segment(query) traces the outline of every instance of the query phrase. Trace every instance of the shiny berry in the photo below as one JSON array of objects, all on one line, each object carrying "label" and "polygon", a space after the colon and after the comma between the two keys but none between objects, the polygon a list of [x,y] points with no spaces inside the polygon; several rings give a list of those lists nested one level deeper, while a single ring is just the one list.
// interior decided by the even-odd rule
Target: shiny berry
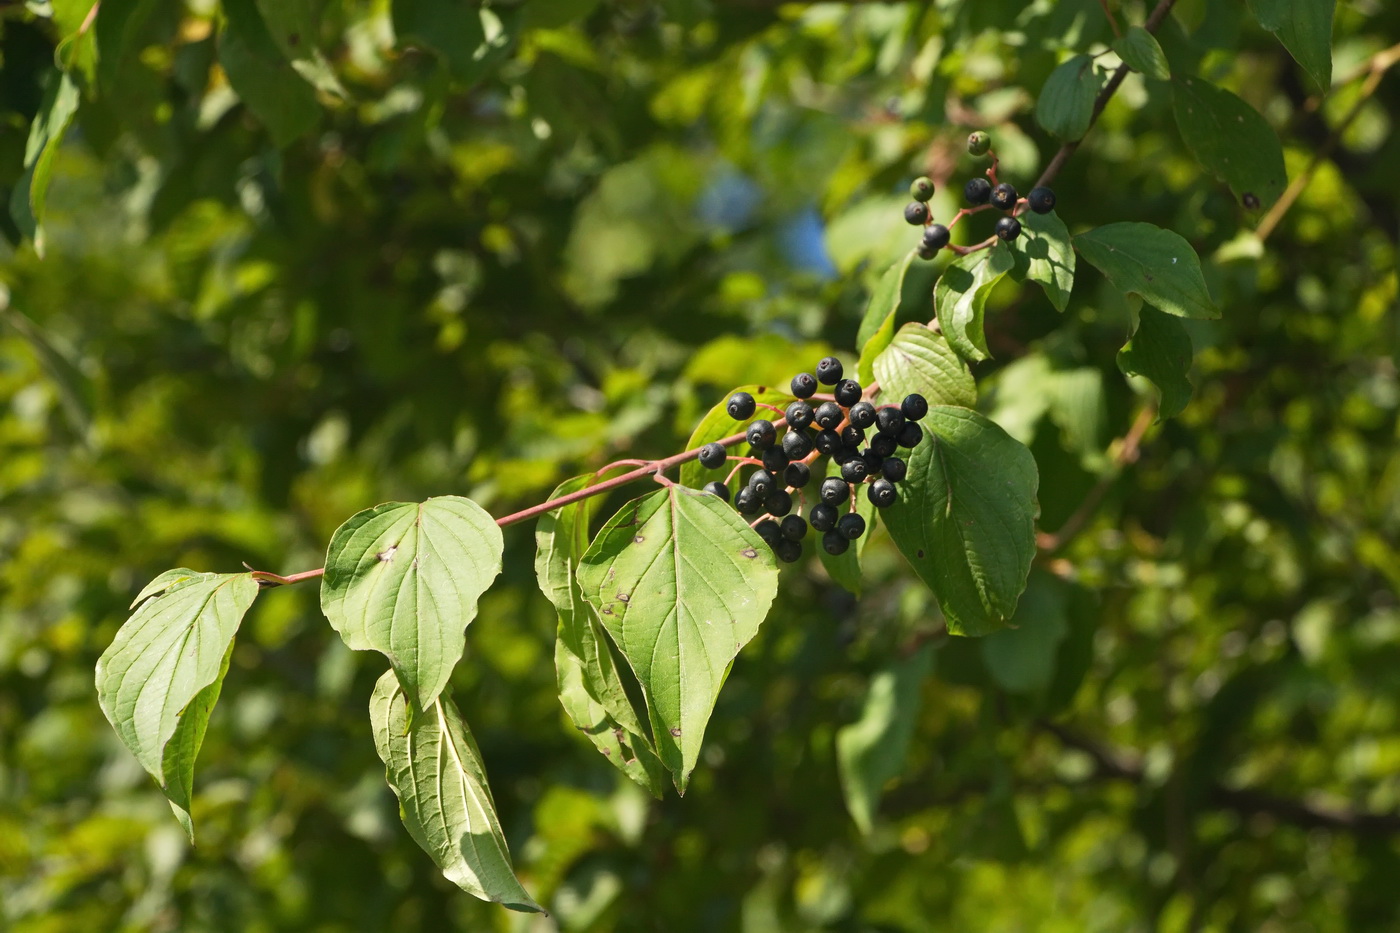
[{"label": "shiny berry", "polygon": [[845,416],[841,406],[835,402],[823,402],[815,412],[814,420],[817,425],[824,429],[833,430],[841,423]]},{"label": "shiny berry", "polygon": [[938,251],[927,246],[921,241],[916,250],[916,255],[923,260],[931,260],[935,258]]},{"label": "shiny berry", "polygon": [[816,367],[816,378],[823,385],[835,385],[843,376],[843,366],[837,357],[828,356],[820,360]]},{"label": "shiny berry", "polygon": [[801,558],[803,550],[800,542],[782,538],[774,548],[775,553],[778,558],[784,562],[789,563],[793,563]]},{"label": "shiny berry", "polygon": [[995,226],[995,233],[997,237],[1004,241],[1009,242],[1016,239],[1022,231],[1022,225],[1015,217],[1006,216],[999,219]]},{"label": "shiny berry", "polygon": [[913,422],[906,422],[899,432],[896,436],[899,446],[911,449],[917,446],[923,440],[923,430],[919,425]]},{"label": "shiny berry", "polygon": [[947,246],[950,240],[950,232],[946,226],[939,224],[933,224],[925,229],[922,241],[923,248],[937,251]]},{"label": "shiny berry", "polygon": [[764,500],[776,487],[776,479],[765,469],[758,469],[750,476],[746,488],[753,490],[754,494]]},{"label": "shiny berry", "polygon": [[858,448],[865,439],[865,432],[860,428],[849,424],[839,432],[844,446],[854,448]]},{"label": "shiny berry", "polygon": [[1038,214],[1045,214],[1054,210],[1056,203],[1056,198],[1053,190],[1043,185],[1032,189],[1029,193],[1027,199],[1031,210]]},{"label": "shiny berry", "polygon": [[910,195],[915,201],[922,202],[926,202],[931,199],[935,191],[935,186],[931,179],[927,177],[919,177],[912,182],[910,188]]},{"label": "shiny berry", "polygon": [[776,546],[781,539],[781,532],[779,524],[775,519],[765,519],[754,526],[754,531],[759,535],[761,539],[771,547]]},{"label": "shiny berry", "polygon": [[919,393],[910,393],[901,403],[901,410],[908,421],[920,421],[928,412],[928,401]]},{"label": "shiny berry", "polygon": [[858,539],[866,531],[866,521],[861,515],[851,512],[843,516],[839,521],[837,527],[838,533],[848,540]]},{"label": "shiny berry", "polygon": [[772,446],[776,440],[776,430],[772,422],[766,419],[760,419],[753,422],[746,431],[746,438],[749,444],[756,450],[764,450]]},{"label": "shiny berry", "polygon": [[841,465],[841,474],[843,479],[850,483],[862,483],[869,474],[868,468],[863,458],[857,456]]},{"label": "shiny berry", "polygon": [[774,446],[763,451],[761,461],[765,470],[775,477],[784,471],[790,459],[780,446]]},{"label": "shiny berry", "polygon": [[793,506],[793,500],[791,494],[782,489],[777,489],[765,498],[765,509],[771,516],[787,516]]},{"label": "shiny berry", "polygon": [[893,407],[881,407],[877,413],[877,430],[880,434],[897,437],[906,422],[905,416],[899,408]]},{"label": "shiny berry", "polygon": [[822,539],[822,547],[829,555],[838,556],[844,553],[849,549],[850,543],[849,539],[842,536],[835,529],[824,533]]},{"label": "shiny berry", "polygon": [[895,485],[887,479],[882,478],[876,480],[869,485],[867,496],[870,502],[878,508],[883,509],[894,503],[898,497]]},{"label": "shiny berry", "polygon": [[860,400],[863,390],[859,383],[852,379],[843,379],[834,387],[833,394],[836,401],[839,405],[846,407],[856,404]]},{"label": "shiny berry", "polygon": [[832,430],[822,430],[815,436],[814,446],[820,453],[830,455],[841,449],[843,445],[839,434]]},{"label": "shiny berry", "polygon": [[881,457],[888,457],[895,453],[898,444],[896,436],[887,434],[879,434],[870,441],[870,451]]},{"label": "shiny berry", "polygon": [[812,374],[803,372],[796,375],[791,381],[790,388],[793,395],[799,399],[810,398],[815,392],[817,388],[817,380]]},{"label": "shiny berry", "polygon": [[850,407],[848,415],[850,424],[861,429],[868,428],[876,422],[876,408],[870,401],[860,401]]},{"label": "shiny berry", "polygon": [[836,507],[823,503],[812,506],[808,516],[812,529],[821,532],[833,531],[838,523],[839,513]]},{"label": "shiny berry", "polygon": [[780,524],[781,535],[785,538],[792,541],[799,541],[806,535],[808,524],[800,515],[786,515]]},{"label": "shiny berry", "polygon": [[794,462],[788,465],[784,472],[783,481],[786,486],[797,488],[802,488],[807,485],[811,477],[810,467],[806,463]]},{"label": "shiny berry", "polygon": [[831,476],[822,482],[819,493],[822,502],[834,506],[841,505],[849,498],[850,492],[849,485],[845,480]]},{"label": "shiny berry", "polygon": [[997,185],[992,191],[990,197],[990,203],[999,210],[1008,211],[1014,207],[1018,199],[1018,193],[1013,185],[1004,182]]},{"label": "shiny berry", "polygon": [[813,408],[807,401],[799,400],[789,404],[785,411],[785,418],[790,428],[802,429],[808,427],[813,421]]},{"label": "shiny berry", "polygon": [[970,205],[979,205],[988,203],[992,192],[992,185],[988,179],[981,177],[976,177],[966,183],[964,189],[964,198]]},{"label": "shiny berry", "polygon": [[986,154],[991,148],[991,138],[985,131],[975,131],[968,136],[967,143],[967,149],[970,155],[981,157]]},{"label": "shiny berry", "polygon": [[884,460],[881,468],[884,476],[888,480],[892,482],[900,482],[907,476],[907,465],[905,461],[896,457],[889,457]]},{"label": "shiny berry", "polygon": [[872,449],[868,449],[861,454],[861,458],[866,465],[868,474],[874,475],[880,472],[885,457]]},{"label": "shiny berry", "polygon": [[706,469],[716,469],[725,463],[727,453],[725,448],[720,443],[708,443],[700,448],[698,460]]},{"label": "shiny berry", "polygon": [[734,503],[736,510],[740,513],[746,515],[753,515],[758,513],[762,510],[764,497],[756,494],[751,487],[745,486],[735,496]]},{"label": "shiny berry", "polygon": [[921,225],[927,222],[929,218],[929,212],[928,205],[919,201],[914,201],[905,206],[904,213],[904,217],[909,224],[914,225]]},{"label": "shiny berry", "polygon": [[811,452],[813,445],[812,439],[803,431],[795,430],[790,430],[785,433],[782,442],[782,449],[789,460],[799,460],[805,457]]},{"label": "shiny berry", "polygon": [[728,401],[726,408],[730,417],[736,420],[745,420],[752,416],[756,409],[756,402],[750,393],[741,391],[733,394]]},{"label": "shiny berry", "polygon": [[727,503],[730,497],[729,488],[725,483],[718,481],[713,481],[703,486],[703,491],[718,496]]}]

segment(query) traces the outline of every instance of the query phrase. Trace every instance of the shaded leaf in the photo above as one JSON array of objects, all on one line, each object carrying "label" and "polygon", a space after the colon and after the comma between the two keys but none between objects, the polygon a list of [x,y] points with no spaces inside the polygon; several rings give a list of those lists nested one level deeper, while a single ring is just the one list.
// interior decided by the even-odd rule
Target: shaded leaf
[{"label": "shaded leaf", "polygon": [[1037,121],[1047,131],[1066,140],[1077,140],[1084,136],[1092,121],[1093,104],[1102,84],[1101,76],[1093,66],[1093,61],[1088,55],[1076,55],[1059,65],[1048,77],[1038,98],[1035,112]]},{"label": "shaded leaf", "polygon": [[386,503],[357,513],[340,526],[330,540],[321,590],[322,611],[350,649],[379,651],[387,656],[404,685],[420,707],[429,707],[447,682],[465,647],[465,628],[476,616],[477,601],[500,571],[503,543],[500,530],[489,514],[469,499],[447,495],[418,503]]},{"label": "shaded leaf", "polygon": [[165,748],[162,763],[163,789],[172,809],[191,843],[195,839],[191,814],[194,764],[197,758],[213,708],[219,698],[235,644],[231,639],[215,680],[199,692],[182,711],[175,731]]},{"label": "shaded leaf", "polygon": [[219,60],[233,89],[250,110],[267,128],[275,144],[283,148],[314,127],[320,120],[321,110],[314,93],[284,56],[253,0],[225,0],[223,6],[226,18],[219,39]]},{"label": "shaded leaf", "polygon": [[1014,259],[1009,249],[999,243],[993,247],[968,254],[953,261],[944,271],[935,288],[935,304],[942,331],[951,346],[965,359],[980,360],[989,358],[990,354],[986,346],[983,323],[986,300],[995,286],[1014,266]]},{"label": "shaded leaf", "polygon": [[1170,71],[1167,59],[1157,39],[1142,26],[1132,25],[1112,45],[1114,52],[1131,68],[1147,77],[1163,80],[1170,79]]},{"label": "shaded leaf", "polygon": [[12,190],[9,208],[12,217],[22,234],[30,238],[37,253],[42,257],[45,251],[45,241],[42,223],[52,168],[58,149],[78,107],[80,94],[77,86],[67,74],[55,71],[50,74],[41,106],[31,125],[24,156],[24,171]]},{"label": "shaded leaf", "polygon": [[1263,28],[1274,33],[1291,55],[1306,71],[1321,91],[1326,91],[1331,87],[1332,65],[1331,40],[1335,0],[1247,0],[1249,9]]},{"label": "shaded leaf", "polygon": [[449,696],[440,696],[426,709],[415,708],[402,689],[394,672],[388,671],[378,679],[369,707],[377,753],[386,766],[386,779],[400,801],[400,815],[412,838],[429,854],[448,880],[475,896],[520,911],[542,911],[516,878],[479,752],[471,732]]},{"label": "shaded leaf", "polygon": [[1009,626],[988,636],[980,642],[983,659],[993,679],[1001,688],[1013,693],[1033,694],[1047,689],[1053,680],[1056,668],[1057,648],[1068,632],[1066,584],[1046,571],[1033,571],[1028,579],[1027,586]]},{"label": "shaded leaf", "polygon": [[71,350],[62,347],[47,331],[26,315],[14,309],[5,307],[0,297],[0,322],[9,325],[28,343],[44,371],[57,389],[59,399],[70,422],[79,433],[86,434],[91,425],[94,393],[91,381],[71,358]]},{"label": "shaded leaf", "polygon": [[1014,611],[1035,554],[1034,525],[1038,479],[1035,462],[1027,448],[983,416],[967,409],[937,406],[922,421],[926,439],[908,457],[908,477],[900,487],[898,500],[881,516],[897,547],[936,596],[952,634],[983,635],[1004,626]]},{"label": "shaded leaf", "polygon": [[1198,78],[1186,78],[1173,83],[1173,112],[1184,142],[1202,165],[1228,184],[1237,197],[1242,199],[1249,193],[1258,198],[1260,208],[1268,208],[1282,195],[1287,182],[1282,147],[1272,128],[1256,110],[1234,94]]},{"label": "shaded leaf", "polygon": [[[463,83],[473,83],[487,73],[498,57],[497,53],[504,44],[504,35],[488,36],[482,10],[477,4],[460,2],[456,0],[392,0],[392,21],[399,45],[418,43],[431,49],[440,55],[454,78]],[[489,14],[492,25],[499,27],[499,21]]]},{"label": "shaded leaf", "polygon": [[1084,258],[1097,268],[1124,294],[1135,294],[1162,311],[1182,317],[1206,319],[1218,318],[1220,313],[1210,299],[1197,255],[1188,242],[1178,234],[1146,223],[1120,222],[1099,227],[1073,238],[1074,247]]},{"label": "shaded leaf", "polygon": [[1192,386],[1188,375],[1193,361],[1193,348],[1190,336],[1180,321],[1149,306],[1140,309],[1138,330],[1117,355],[1118,366],[1124,373],[1139,375],[1151,380],[1161,392],[1158,419],[1173,417],[1185,408],[1192,395]]},{"label": "shaded leaf", "polygon": [[859,720],[838,730],[836,738],[837,760],[843,794],[847,808],[861,832],[868,835],[872,830],[879,801],[886,783],[899,776],[903,768],[921,709],[921,687],[931,671],[934,654],[933,646],[926,643],[911,655],[888,665],[871,677]]},{"label": "shaded leaf", "polygon": [[880,383],[882,397],[896,403],[912,392],[922,394],[932,406],[938,404],[972,407],[976,404],[977,394],[976,384],[967,366],[942,335],[921,324],[911,323],[903,326],[893,340],[874,362],[873,375]]},{"label": "shaded leaf", "polygon": [[710,713],[733,659],[762,623],[778,588],[775,555],[737,513],[717,497],[673,485],[625,504],[605,525],[580,561],[577,582],[636,675],[644,693],[659,755],[682,792],[697,759]]}]

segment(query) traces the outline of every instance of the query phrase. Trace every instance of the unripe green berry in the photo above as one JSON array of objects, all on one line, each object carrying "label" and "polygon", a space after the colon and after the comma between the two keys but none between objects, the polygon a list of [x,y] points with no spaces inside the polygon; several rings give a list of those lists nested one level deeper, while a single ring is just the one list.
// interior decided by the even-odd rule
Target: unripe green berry
[{"label": "unripe green berry", "polygon": [[977,157],[983,156],[991,149],[991,139],[988,133],[981,131],[975,131],[968,136],[967,143],[967,149],[970,154]]},{"label": "unripe green berry", "polygon": [[930,200],[935,191],[934,183],[927,177],[921,176],[913,181],[910,187],[910,194],[913,199],[918,202],[926,202]]}]

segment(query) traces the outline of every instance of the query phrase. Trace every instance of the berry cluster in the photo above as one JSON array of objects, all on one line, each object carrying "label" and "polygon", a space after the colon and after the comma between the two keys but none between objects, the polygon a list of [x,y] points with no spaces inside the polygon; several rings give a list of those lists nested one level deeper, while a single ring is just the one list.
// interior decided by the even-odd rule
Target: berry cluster
[{"label": "berry cluster", "polygon": [[[900,404],[878,406],[865,399],[862,385],[844,376],[841,362],[833,356],[820,359],[814,373],[800,373],[791,380],[792,401],[783,412],[786,428],[781,438],[773,421],[760,418],[749,424],[745,437],[751,448],[748,457],[736,458],[740,466],[756,466],[733,499],[738,513],[754,517],[753,527],[784,562],[798,561],[808,526],[822,534],[822,545],[828,554],[840,555],[866,531],[866,520],[854,510],[856,488],[865,484],[868,501],[879,509],[893,504],[898,496],[895,484],[904,479],[908,466],[896,453],[900,448],[913,449],[925,436],[917,422],[928,412],[928,403],[922,395],[910,394]],[[804,490],[812,481],[814,464],[825,454],[840,466],[840,475],[821,480],[814,503],[808,509]],[[737,391],[727,402],[727,411],[735,420],[746,421],[755,414],[758,404],[750,393]],[[708,469],[719,469],[730,459],[721,443],[710,443],[699,449],[699,462]],[[703,489],[729,501],[729,489],[725,481],[712,481]],[[819,385],[833,386],[831,396],[817,395]]]},{"label": "berry cluster", "polygon": [[[988,204],[1005,214],[996,222],[995,233],[999,239],[1009,242],[1015,240],[1022,232],[1022,224],[1015,218],[1019,205],[1024,204],[1036,213],[1045,214],[1054,209],[1056,201],[1054,191],[1044,186],[1033,188],[1027,197],[1021,199],[1014,185],[996,180],[996,159],[988,133],[978,131],[969,135],[967,146],[969,153],[979,157],[992,154],[993,164],[986,174],[991,178],[978,176],[968,181],[964,187],[964,199],[974,209]],[[938,251],[949,245],[951,237],[950,228],[956,217],[947,226],[933,222],[928,203],[936,187],[928,177],[920,177],[911,184],[910,192],[914,200],[905,207],[904,214],[907,223],[925,228],[917,251],[921,259],[932,259]]]}]

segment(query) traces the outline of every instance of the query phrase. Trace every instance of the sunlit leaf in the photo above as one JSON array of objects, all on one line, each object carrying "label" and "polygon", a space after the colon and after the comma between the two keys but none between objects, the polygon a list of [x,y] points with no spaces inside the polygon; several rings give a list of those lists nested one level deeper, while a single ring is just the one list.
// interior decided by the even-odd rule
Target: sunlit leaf
[{"label": "sunlit leaf", "polygon": [[1073,238],[1073,246],[1084,258],[1097,268],[1124,294],[1135,294],[1160,310],[1180,317],[1210,319],[1219,317],[1220,313],[1212,302],[1206,287],[1198,256],[1188,242],[1177,233],[1142,222],[1120,222],[1099,227]]},{"label": "sunlit leaf", "polygon": [[988,249],[977,251],[958,258],[945,269],[935,288],[935,305],[942,331],[949,343],[965,360],[981,360],[989,357],[983,326],[985,304],[993,288],[1015,265],[1010,249],[998,244]]}]

